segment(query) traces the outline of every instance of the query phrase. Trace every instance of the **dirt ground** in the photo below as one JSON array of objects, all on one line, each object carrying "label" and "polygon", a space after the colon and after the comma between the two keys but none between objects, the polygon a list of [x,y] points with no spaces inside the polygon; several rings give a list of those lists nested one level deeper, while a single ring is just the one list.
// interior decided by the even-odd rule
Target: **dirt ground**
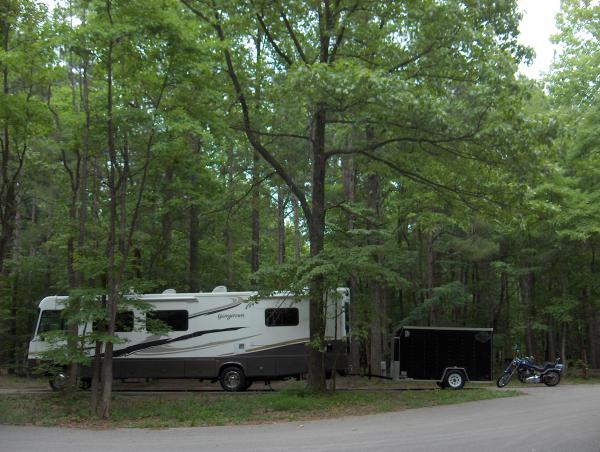
[{"label": "dirt ground", "polygon": [[[126,380],[115,380],[113,388],[117,391],[217,391],[221,390],[219,382],[201,381],[190,379],[128,379]],[[437,387],[435,382],[408,380],[393,381],[374,377],[347,376],[336,378],[336,389],[367,389],[371,390],[384,389],[432,389]],[[0,376],[0,390],[23,391],[44,391],[50,389],[46,378],[41,377],[35,378],[23,378],[12,376]],[[261,381],[255,382],[249,390],[282,390],[282,389],[303,387],[305,382],[292,379],[281,381],[273,381],[270,386]],[[467,387],[483,387],[490,386],[490,384],[468,383]],[[332,380],[327,380],[328,387],[332,384]]]}]

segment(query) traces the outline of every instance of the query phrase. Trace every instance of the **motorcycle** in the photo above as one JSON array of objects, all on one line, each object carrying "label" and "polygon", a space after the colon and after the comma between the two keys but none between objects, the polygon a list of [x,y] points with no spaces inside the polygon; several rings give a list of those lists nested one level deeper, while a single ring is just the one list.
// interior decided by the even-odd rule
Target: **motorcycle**
[{"label": "motorcycle", "polygon": [[519,352],[517,347],[515,350],[515,356],[496,382],[497,386],[501,388],[507,385],[516,371],[519,380],[523,383],[543,383],[548,386],[555,386],[560,382],[561,376],[564,371],[565,367],[561,362],[560,356],[555,361],[539,365],[535,365],[533,357],[519,357]]}]

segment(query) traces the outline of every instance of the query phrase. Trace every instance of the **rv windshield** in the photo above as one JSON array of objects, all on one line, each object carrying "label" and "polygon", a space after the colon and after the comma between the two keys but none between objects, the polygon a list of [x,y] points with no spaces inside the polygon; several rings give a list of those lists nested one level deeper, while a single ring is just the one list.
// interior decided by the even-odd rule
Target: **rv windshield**
[{"label": "rv windshield", "polygon": [[62,317],[61,310],[45,310],[41,312],[41,317],[38,326],[37,334],[38,334],[50,331],[58,331],[66,329],[65,321]]}]

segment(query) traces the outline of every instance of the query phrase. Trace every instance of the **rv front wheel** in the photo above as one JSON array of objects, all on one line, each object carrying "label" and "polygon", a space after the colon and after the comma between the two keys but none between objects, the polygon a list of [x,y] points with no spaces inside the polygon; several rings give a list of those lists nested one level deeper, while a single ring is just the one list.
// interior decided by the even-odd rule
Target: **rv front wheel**
[{"label": "rv front wheel", "polygon": [[53,375],[49,381],[50,387],[51,385],[52,390],[57,391],[61,391],[65,389],[67,379],[65,374],[61,372],[57,373],[58,374]]},{"label": "rv front wheel", "polygon": [[241,368],[235,367],[226,367],[221,371],[219,379],[220,383],[222,387],[225,391],[234,392],[244,391],[247,388],[245,376]]}]

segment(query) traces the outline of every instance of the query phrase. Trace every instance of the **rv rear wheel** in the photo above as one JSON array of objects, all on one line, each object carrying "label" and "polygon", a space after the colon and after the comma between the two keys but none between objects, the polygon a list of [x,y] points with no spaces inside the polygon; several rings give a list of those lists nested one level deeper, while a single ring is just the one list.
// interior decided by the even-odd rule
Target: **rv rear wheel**
[{"label": "rv rear wheel", "polygon": [[219,378],[220,383],[222,387],[225,391],[234,392],[244,391],[247,388],[245,376],[241,368],[235,367],[225,367],[221,372]]}]

